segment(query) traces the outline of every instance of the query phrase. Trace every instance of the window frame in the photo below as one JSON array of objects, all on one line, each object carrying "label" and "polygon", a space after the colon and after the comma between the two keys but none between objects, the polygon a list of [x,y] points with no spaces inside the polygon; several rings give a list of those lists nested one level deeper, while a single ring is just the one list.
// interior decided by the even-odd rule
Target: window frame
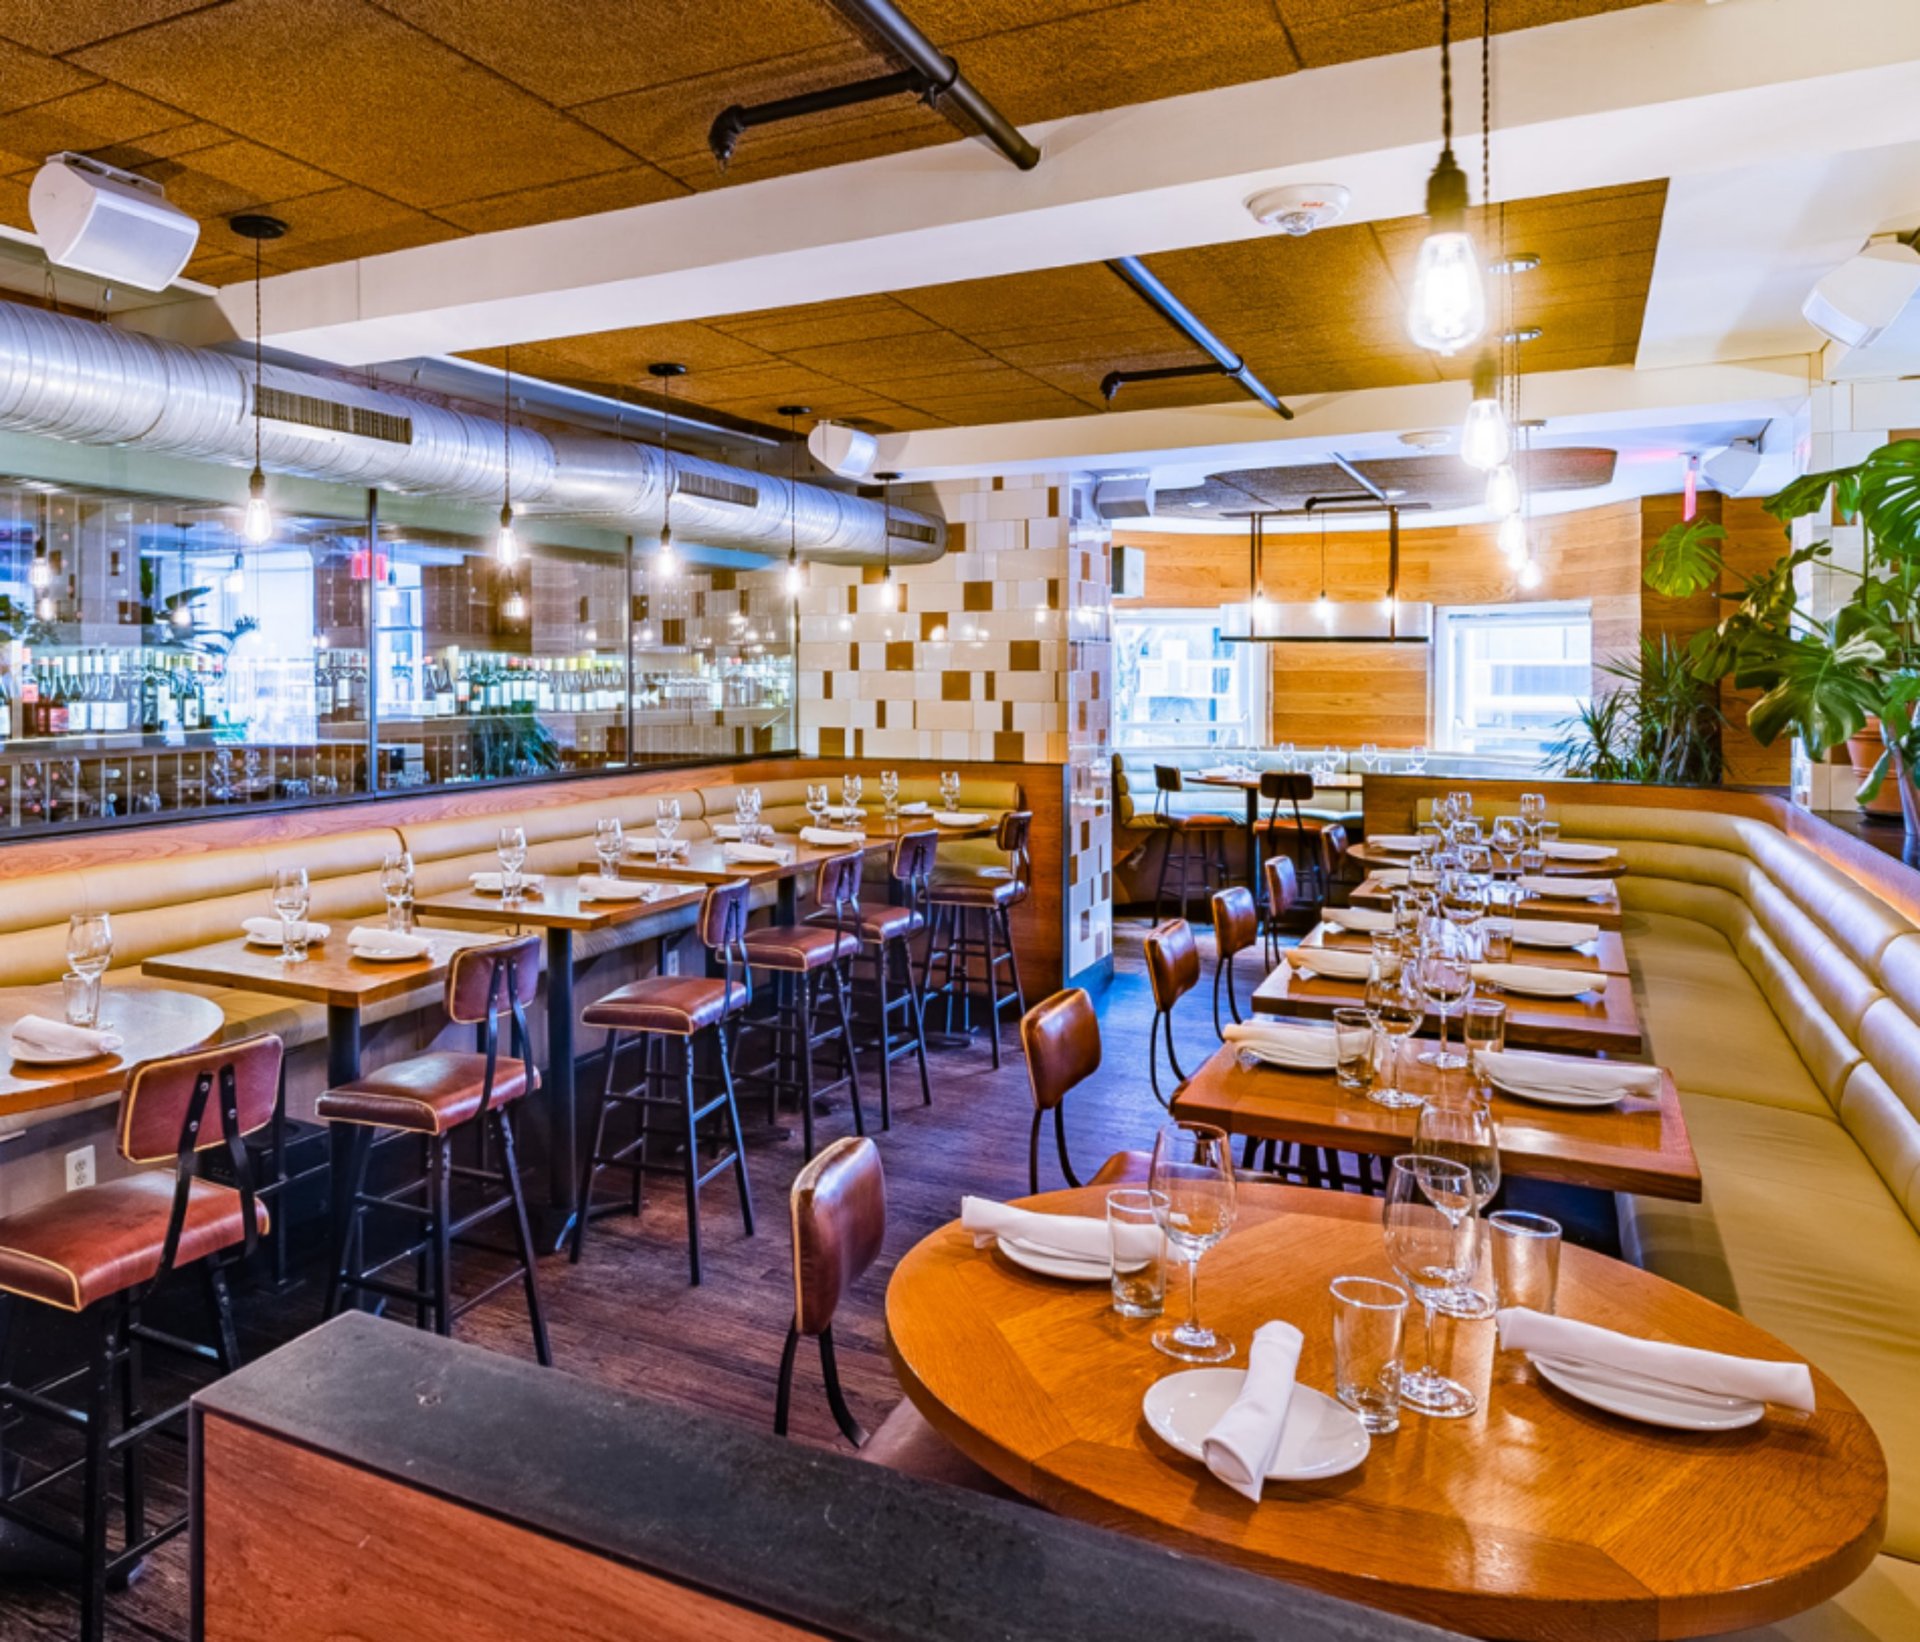
[{"label": "window frame", "polygon": [[1483,605],[1435,606],[1433,616],[1430,689],[1429,744],[1434,751],[1470,757],[1528,757],[1512,748],[1463,747],[1455,730],[1461,693],[1457,676],[1455,635],[1456,630],[1486,630],[1506,626],[1585,623],[1589,636],[1589,688],[1575,699],[1580,703],[1591,700],[1592,601],[1586,598]]}]

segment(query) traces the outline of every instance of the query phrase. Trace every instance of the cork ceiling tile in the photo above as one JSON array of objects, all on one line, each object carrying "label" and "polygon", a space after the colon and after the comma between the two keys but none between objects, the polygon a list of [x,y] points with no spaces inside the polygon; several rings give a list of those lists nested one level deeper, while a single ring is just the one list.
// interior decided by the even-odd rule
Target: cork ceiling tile
[{"label": "cork ceiling tile", "polygon": [[[268,202],[289,225],[285,237],[269,245],[264,260],[275,270],[285,271],[425,244],[457,236],[458,229],[363,188],[338,186],[286,202]],[[220,239],[229,237],[223,230],[206,237]]]},{"label": "cork ceiling tile", "polygon": [[[1437,47],[1439,39],[1439,8],[1430,0],[1277,0],[1292,39],[1305,67],[1320,67],[1361,58]],[[1497,32],[1535,27],[1644,4],[1650,0],[1501,0],[1493,7]],[[1479,9],[1465,5],[1455,8],[1455,49],[1478,51]],[[1456,69],[1466,66],[1456,58]]]},{"label": "cork ceiling tile", "polygon": [[[121,164],[112,156],[137,139],[190,122],[188,114],[110,83],[97,85],[0,116],[0,150],[35,168],[49,156],[64,151],[86,152]],[[8,171],[19,168],[9,161]]]},{"label": "cork ceiling tile", "polygon": [[564,341],[546,344],[550,351],[577,364],[612,372],[617,378],[638,382],[645,378],[650,362],[684,363],[692,373],[702,376],[732,368],[758,366],[772,361],[771,354],[703,323],[687,322],[610,332],[581,339],[579,345]]},{"label": "cork ceiling tile", "polygon": [[84,89],[95,82],[93,76],[35,51],[0,40],[0,112],[46,101]]},{"label": "cork ceiling tile", "polygon": [[901,374],[906,367],[932,367],[984,359],[984,352],[962,336],[943,330],[929,330],[865,341],[848,341],[825,346],[790,350],[788,357],[830,375],[858,380],[868,375]]},{"label": "cork ceiling tile", "polygon": [[435,214],[472,233],[489,232],[648,204],[685,194],[685,187],[650,165],[635,163],[612,172],[438,207]]},{"label": "cork ceiling tile", "polygon": [[45,53],[63,53],[107,37],[133,31],[175,15],[203,8],[209,0],[9,0],[0,11],[0,34]]},{"label": "cork ceiling tile", "polygon": [[717,330],[769,352],[788,352],[795,348],[910,334],[937,328],[935,321],[893,296],[877,295],[728,317],[710,322]]},{"label": "cork ceiling tile", "polygon": [[204,237],[221,238],[223,226],[214,220],[274,201],[282,201],[339,187],[339,179],[257,144],[236,138],[176,156],[151,160],[131,168],[163,184],[172,203],[202,220]]}]

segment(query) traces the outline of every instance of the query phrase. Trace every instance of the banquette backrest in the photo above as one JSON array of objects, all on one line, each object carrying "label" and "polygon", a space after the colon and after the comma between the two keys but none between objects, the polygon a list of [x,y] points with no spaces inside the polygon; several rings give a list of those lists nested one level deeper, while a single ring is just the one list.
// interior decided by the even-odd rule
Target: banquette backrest
[{"label": "banquette backrest", "polygon": [[[810,822],[805,808],[807,780],[803,778],[747,782],[761,791],[761,821],[781,831],[794,831]],[[975,775],[961,766],[960,809],[985,813],[996,819],[1003,812],[1021,807],[1024,795],[1018,781]],[[943,866],[1006,865],[1006,857],[991,839],[945,841],[939,846],[938,859]],[[703,788],[707,822],[731,822],[738,785],[728,784]],[[900,797],[902,803],[926,802],[938,809],[940,797],[937,775],[901,776]],[[863,804],[876,817],[881,807],[876,764],[863,758],[857,767],[864,777]],[[841,802],[839,778],[835,775],[825,779],[833,803]]]}]

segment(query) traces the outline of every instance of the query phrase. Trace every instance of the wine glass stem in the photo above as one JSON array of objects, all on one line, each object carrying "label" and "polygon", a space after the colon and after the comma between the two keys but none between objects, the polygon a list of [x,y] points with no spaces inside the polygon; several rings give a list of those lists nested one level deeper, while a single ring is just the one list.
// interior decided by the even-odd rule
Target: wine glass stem
[{"label": "wine glass stem", "polygon": [[1433,1324],[1439,1296],[1435,1290],[1422,1288],[1421,1295],[1424,1322],[1421,1378],[1432,1379],[1436,1372],[1433,1359]]},{"label": "wine glass stem", "polygon": [[1447,1056],[1449,1011],[1444,1007],[1439,1010],[1440,1031],[1439,1044],[1439,1061],[1443,1066]]},{"label": "wine glass stem", "polygon": [[1198,1257],[1188,1260],[1188,1311],[1184,1330],[1190,1337],[1202,1333],[1197,1308],[1197,1279]]}]

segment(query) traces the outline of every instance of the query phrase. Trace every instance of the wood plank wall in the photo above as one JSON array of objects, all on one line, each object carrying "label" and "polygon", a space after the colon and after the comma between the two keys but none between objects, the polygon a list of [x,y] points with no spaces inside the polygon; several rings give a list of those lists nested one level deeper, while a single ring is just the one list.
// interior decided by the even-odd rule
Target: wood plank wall
[{"label": "wood plank wall", "polygon": [[[1728,534],[1722,543],[1723,569],[1719,591],[1724,594],[1739,592],[1743,579],[1763,573],[1787,550],[1788,538],[1784,528],[1766,512],[1760,498],[1725,498],[1721,508],[1721,521]],[[1730,680],[1723,680],[1720,687],[1721,708],[1728,721],[1722,740],[1727,785],[1787,786],[1790,780],[1791,746],[1784,736],[1769,747],[1761,745],[1746,727],[1746,711],[1762,692],[1757,689],[1737,691]],[[1722,599],[1721,612],[1731,607]],[[1897,796],[1892,805],[1897,813]]]}]

